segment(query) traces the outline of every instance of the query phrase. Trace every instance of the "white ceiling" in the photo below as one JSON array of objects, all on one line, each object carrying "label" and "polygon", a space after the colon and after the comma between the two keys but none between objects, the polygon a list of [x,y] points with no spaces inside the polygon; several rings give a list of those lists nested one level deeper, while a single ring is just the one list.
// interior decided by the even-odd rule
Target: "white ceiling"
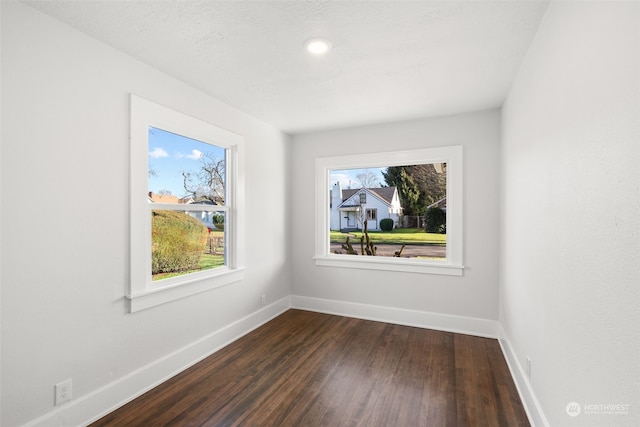
[{"label": "white ceiling", "polygon": [[[25,3],[205,92],[222,101],[291,133],[421,117],[452,114],[501,106],[547,6],[547,1],[153,1],[126,0],[76,1],[30,1]],[[326,57],[310,57],[303,49],[303,41],[316,35],[330,39],[335,47]]]}]

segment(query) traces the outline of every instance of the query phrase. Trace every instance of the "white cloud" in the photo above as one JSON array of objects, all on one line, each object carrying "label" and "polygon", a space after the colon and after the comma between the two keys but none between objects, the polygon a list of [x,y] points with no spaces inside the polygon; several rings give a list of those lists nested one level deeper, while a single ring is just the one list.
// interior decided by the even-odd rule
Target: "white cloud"
[{"label": "white cloud", "polygon": [[198,160],[203,157],[203,153],[200,151],[196,149],[193,149],[191,153],[191,154],[184,156],[187,158],[195,160]]},{"label": "white cloud", "polygon": [[149,156],[153,158],[157,158],[168,157],[168,154],[163,148],[157,147],[152,150],[149,152]]},{"label": "white cloud", "polygon": [[175,154],[177,158],[185,158],[194,160],[198,160],[202,158],[204,155],[202,152],[196,149],[193,149],[191,153],[192,154],[184,154],[179,152]]}]

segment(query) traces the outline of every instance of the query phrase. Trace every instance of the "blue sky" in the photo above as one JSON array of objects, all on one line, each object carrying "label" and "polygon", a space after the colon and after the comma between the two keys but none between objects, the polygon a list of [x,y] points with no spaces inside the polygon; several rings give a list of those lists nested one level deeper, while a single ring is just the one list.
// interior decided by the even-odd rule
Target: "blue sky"
[{"label": "blue sky", "polygon": [[[218,158],[224,158],[224,149],[156,128],[150,128],[148,142],[149,168],[155,172],[155,176],[149,176],[149,190],[157,194],[166,189],[173,195],[180,197],[185,195],[182,173],[183,171],[197,173],[200,167],[200,160],[205,153],[211,153]],[[356,175],[368,171],[377,175],[377,186],[383,186],[385,182],[381,172],[387,168],[379,168],[332,170],[330,174],[330,187],[340,180],[343,189],[362,187]]]},{"label": "blue sky", "polygon": [[204,154],[209,153],[218,158],[224,158],[224,149],[179,135],[155,128],[150,128],[148,142],[149,168],[155,172],[155,176],[149,176],[149,191],[157,193],[167,189],[173,195],[180,197],[185,195],[182,173],[183,171],[197,173],[200,167],[200,160]]},{"label": "blue sky", "polygon": [[369,171],[375,174],[377,178],[375,187],[379,187],[385,185],[385,181],[381,171],[386,170],[386,166],[381,168],[354,169],[338,170],[330,170],[330,189],[336,182],[340,181],[343,189],[356,188],[360,188],[361,186],[360,182],[357,178],[357,175]]}]

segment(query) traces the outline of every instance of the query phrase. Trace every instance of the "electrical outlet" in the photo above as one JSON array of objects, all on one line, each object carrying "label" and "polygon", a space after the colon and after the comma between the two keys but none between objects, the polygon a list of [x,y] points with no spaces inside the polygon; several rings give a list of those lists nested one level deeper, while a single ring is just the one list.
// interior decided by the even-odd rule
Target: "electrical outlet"
[{"label": "electrical outlet", "polygon": [[529,379],[531,378],[531,360],[528,355],[527,357],[526,355],[526,373]]},{"label": "electrical outlet", "polygon": [[72,380],[68,379],[55,385],[55,405],[57,406],[62,404],[71,400],[72,396]]},{"label": "electrical outlet", "polygon": [[266,294],[262,294],[261,297],[261,305],[264,306],[266,305]]}]

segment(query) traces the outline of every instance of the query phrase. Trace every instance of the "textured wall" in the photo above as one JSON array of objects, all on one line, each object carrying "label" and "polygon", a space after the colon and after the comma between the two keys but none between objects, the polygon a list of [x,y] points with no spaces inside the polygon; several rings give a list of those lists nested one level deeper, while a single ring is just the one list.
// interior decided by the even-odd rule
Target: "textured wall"
[{"label": "textured wall", "polygon": [[[464,1],[336,1],[96,1],[48,2],[36,1],[29,4],[108,44],[288,132],[295,133],[367,123],[450,114],[500,107],[546,7],[546,1],[486,2]],[[302,49],[304,41],[317,35],[332,38],[334,49],[324,58],[309,58]]]},{"label": "textured wall", "polygon": [[[501,319],[520,362],[524,367],[526,355],[532,359],[531,385],[550,424],[556,426],[640,425],[640,226],[640,125],[638,113],[640,109],[640,5],[636,3],[596,2],[552,2],[503,109],[501,263]],[[582,414],[573,418],[566,415],[565,406],[574,401],[580,404],[630,404],[629,415]]]},{"label": "textured wall", "polygon": [[[2,3],[2,319],[2,426],[18,426],[53,409],[53,385],[72,377],[74,399],[79,399],[259,309],[263,293],[269,302],[290,295],[289,268],[286,250],[286,209],[269,209],[275,199],[288,204],[287,155],[289,139],[278,130],[229,107],[189,87],[17,2]],[[128,290],[129,104],[130,91],[244,136],[246,223],[246,269],[245,281],[133,314],[126,313],[124,296]]]},{"label": "textured wall", "polygon": [[[497,298],[498,276],[498,157],[500,124],[499,111],[493,110],[471,114],[384,124],[294,136],[292,144],[292,251],[292,286],[294,295],[477,318],[497,320],[498,314]],[[315,266],[313,258],[314,254],[315,178],[315,158],[322,157],[425,148],[450,145],[464,145],[464,263],[466,267],[463,277],[336,268]]]}]

